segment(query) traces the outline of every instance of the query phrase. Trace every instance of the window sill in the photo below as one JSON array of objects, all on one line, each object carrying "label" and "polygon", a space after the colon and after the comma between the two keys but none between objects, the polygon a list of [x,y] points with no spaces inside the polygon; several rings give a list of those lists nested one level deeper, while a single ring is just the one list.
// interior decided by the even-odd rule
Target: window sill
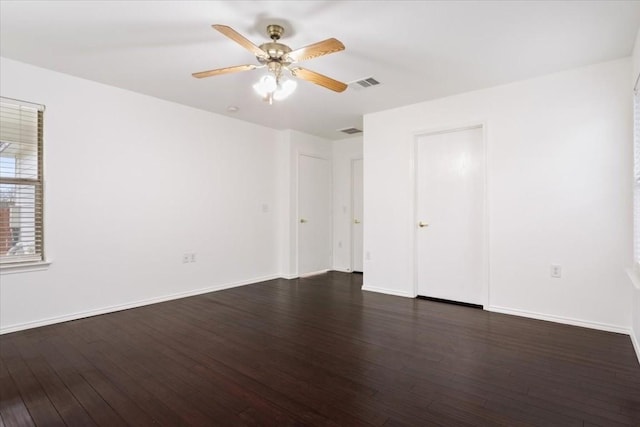
[{"label": "window sill", "polygon": [[38,261],[34,262],[29,262],[9,264],[0,264],[0,275],[39,271],[47,270],[52,262],[50,261]]},{"label": "window sill", "polygon": [[637,268],[628,268],[626,271],[632,283],[636,290],[640,291],[640,273]]}]

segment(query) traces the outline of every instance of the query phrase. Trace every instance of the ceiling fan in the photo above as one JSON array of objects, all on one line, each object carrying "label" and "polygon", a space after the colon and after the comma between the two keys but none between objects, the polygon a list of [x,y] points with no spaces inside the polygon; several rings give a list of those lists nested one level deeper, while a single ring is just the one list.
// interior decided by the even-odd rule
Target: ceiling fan
[{"label": "ceiling fan", "polygon": [[266,67],[270,74],[262,78],[253,88],[267,101],[271,104],[275,100],[283,99],[295,89],[296,83],[292,80],[284,80],[283,71],[288,71],[292,76],[321,86],[336,92],[342,92],[347,88],[346,84],[319,73],[298,66],[296,63],[344,50],[345,46],[337,39],[331,38],[294,50],[288,46],[279,42],[284,32],[284,27],[275,24],[267,26],[267,32],[272,41],[257,46],[229,26],[215,24],[212,27],[254,54],[261,65],[241,65],[193,73],[193,77],[202,78]]}]

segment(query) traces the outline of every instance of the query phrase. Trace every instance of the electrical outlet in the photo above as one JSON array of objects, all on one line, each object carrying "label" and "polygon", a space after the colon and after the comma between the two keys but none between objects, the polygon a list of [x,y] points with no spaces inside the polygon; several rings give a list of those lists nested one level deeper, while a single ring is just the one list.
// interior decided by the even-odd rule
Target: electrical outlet
[{"label": "electrical outlet", "polygon": [[550,276],[553,278],[561,278],[562,272],[562,267],[559,265],[551,265],[550,268]]},{"label": "electrical outlet", "polygon": [[190,253],[189,260],[189,261],[193,263],[196,262],[196,253]]},{"label": "electrical outlet", "polygon": [[188,253],[184,253],[186,254],[183,254],[182,259],[182,263],[189,263],[190,261],[190,257]]}]

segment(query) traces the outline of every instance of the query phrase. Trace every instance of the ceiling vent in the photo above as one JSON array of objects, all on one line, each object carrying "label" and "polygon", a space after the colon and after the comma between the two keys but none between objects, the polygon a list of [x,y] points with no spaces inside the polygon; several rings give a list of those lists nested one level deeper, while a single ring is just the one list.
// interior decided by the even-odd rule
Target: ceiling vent
[{"label": "ceiling vent", "polygon": [[339,131],[350,135],[360,133],[364,132],[363,131],[359,129],[353,127],[351,128],[340,129]]},{"label": "ceiling vent", "polygon": [[367,88],[378,85],[381,83],[379,81],[372,77],[362,79],[355,82],[353,83],[358,85],[363,88]]}]

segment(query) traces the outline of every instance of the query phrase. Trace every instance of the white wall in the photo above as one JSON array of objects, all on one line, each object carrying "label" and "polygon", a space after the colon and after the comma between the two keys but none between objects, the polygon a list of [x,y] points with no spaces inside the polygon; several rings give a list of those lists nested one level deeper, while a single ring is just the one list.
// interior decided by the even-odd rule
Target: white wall
[{"label": "white wall", "polygon": [[[37,68],[2,58],[0,65],[0,87],[2,96],[46,104],[45,129],[46,256],[54,263],[45,271],[1,275],[0,282],[0,332],[129,305],[279,276],[280,266],[277,251],[282,203],[277,196],[283,177],[278,167],[287,160],[278,159],[283,139],[277,131],[77,78]],[[197,262],[182,264],[183,252],[195,252]]]},{"label": "white wall", "polygon": [[352,215],[351,211],[352,205],[351,171],[353,159],[363,159],[363,137],[359,136],[351,138],[333,141],[333,270],[351,272],[351,237]]},{"label": "white wall", "polygon": [[[365,115],[364,158],[364,215],[367,219],[364,230],[365,251],[370,251],[371,260],[365,260],[365,288],[408,296],[414,296],[412,237],[414,232],[412,155],[415,133],[425,130],[484,122],[487,131],[490,289],[488,309],[619,331],[628,331],[632,323],[628,302],[631,295],[624,268],[631,264],[632,231],[631,210],[631,97],[628,84],[632,61],[623,59],[488,89],[372,114]],[[563,278],[550,279],[549,264],[562,264]]]}]

